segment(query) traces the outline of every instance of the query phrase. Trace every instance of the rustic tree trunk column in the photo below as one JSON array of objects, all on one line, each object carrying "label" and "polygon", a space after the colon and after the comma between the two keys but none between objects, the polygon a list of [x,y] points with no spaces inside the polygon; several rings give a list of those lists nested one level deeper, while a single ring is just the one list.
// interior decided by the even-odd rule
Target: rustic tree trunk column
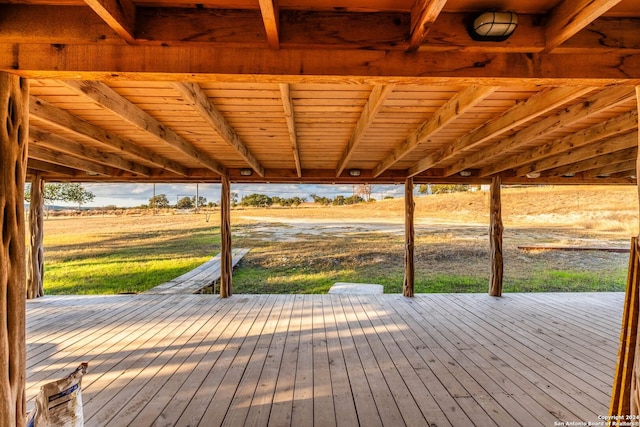
[{"label": "rustic tree trunk column", "polygon": [[503,240],[503,226],[501,212],[501,178],[497,176],[492,179],[490,190],[491,203],[490,201],[490,245],[491,263],[490,284],[489,295],[499,297],[502,295],[503,278],[503,256],[502,252]]},{"label": "rustic tree trunk column", "polygon": [[43,285],[44,263],[44,252],[43,245],[44,227],[43,223],[44,217],[44,179],[39,171],[33,175],[31,183],[31,197],[29,211],[29,220],[30,234],[27,268],[27,298],[31,299],[40,297],[44,295]]},{"label": "rustic tree trunk column", "polygon": [[232,243],[231,239],[230,208],[231,199],[230,190],[230,181],[228,175],[222,175],[221,203],[221,267],[220,290],[220,295],[223,299],[232,295]]},{"label": "rustic tree trunk column", "polygon": [[26,166],[28,127],[28,81],[13,75],[0,72],[0,218],[2,222],[2,228],[0,232],[0,426],[24,426],[26,418],[25,384],[26,368],[25,306],[26,300],[25,284],[26,280],[24,193]]},{"label": "rustic tree trunk column", "polygon": [[414,215],[415,205],[413,195],[414,186],[412,177],[405,179],[405,247],[404,270],[405,270],[403,288],[403,295],[407,297],[414,297],[414,278],[415,274],[414,255],[414,237],[415,233],[414,226]]}]

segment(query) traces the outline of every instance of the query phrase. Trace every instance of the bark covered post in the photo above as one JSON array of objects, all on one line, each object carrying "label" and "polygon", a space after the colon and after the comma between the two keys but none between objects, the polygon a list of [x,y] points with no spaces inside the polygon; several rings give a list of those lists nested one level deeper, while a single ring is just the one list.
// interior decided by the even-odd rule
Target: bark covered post
[{"label": "bark covered post", "polygon": [[29,250],[27,254],[27,298],[32,299],[44,296],[43,284],[44,266],[44,250],[43,246],[44,226],[44,180],[40,172],[36,172],[32,177],[31,186],[31,196],[29,210]]},{"label": "bark covered post", "polygon": [[229,175],[222,175],[221,202],[221,267],[220,290],[220,297],[225,298],[232,295],[232,245],[231,236],[230,213],[230,206],[231,200]]},{"label": "bark covered post", "polygon": [[414,297],[414,280],[415,274],[414,251],[414,237],[415,233],[414,226],[414,215],[415,205],[413,195],[414,186],[412,177],[405,179],[405,245],[404,272],[403,295],[407,297]]},{"label": "bark covered post", "polygon": [[489,295],[498,297],[502,296],[503,278],[503,255],[502,251],[503,241],[503,228],[501,208],[501,176],[495,176],[492,180],[490,191],[490,260],[491,266]]},{"label": "bark covered post", "polygon": [[26,341],[25,330],[26,278],[24,188],[26,170],[28,127],[28,81],[0,71],[0,217],[2,224],[0,235],[0,426],[24,426],[26,418],[25,383],[26,375]]}]

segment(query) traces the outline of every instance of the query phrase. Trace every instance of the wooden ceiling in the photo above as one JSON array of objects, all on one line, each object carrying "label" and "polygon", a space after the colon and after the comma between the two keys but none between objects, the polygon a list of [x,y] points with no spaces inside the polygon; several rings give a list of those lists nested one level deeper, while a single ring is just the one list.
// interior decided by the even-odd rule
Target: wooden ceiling
[{"label": "wooden ceiling", "polygon": [[[310,0],[214,0],[196,4],[187,0],[0,0],[0,69],[31,79],[29,172],[40,172],[49,180],[96,181],[216,181],[225,173],[235,182],[401,182],[410,175],[418,182],[483,182],[500,173],[505,183],[635,183],[638,133],[636,86],[640,86],[640,2],[634,0],[373,0],[316,1]],[[506,10],[518,13],[519,28],[504,42],[475,41],[467,34],[467,24],[479,11]]]}]

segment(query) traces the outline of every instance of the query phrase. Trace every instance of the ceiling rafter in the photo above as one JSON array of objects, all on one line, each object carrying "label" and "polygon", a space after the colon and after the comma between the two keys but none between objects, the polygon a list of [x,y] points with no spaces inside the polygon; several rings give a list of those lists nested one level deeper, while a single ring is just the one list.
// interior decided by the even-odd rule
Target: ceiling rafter
[{"label": "ceiling rafter", "polygon": [[[600,159],[601,164],[596,163],[591,167],[584,167],[584,162],[605,155],[629,148],[638,146],[638,133],[635,131],[626,134],[620,135],[593,143],[575,148],[535,162],[515,170],[515,176],[524,176],[531,173],[544,172],[546,176],[561,176],[571,172],[579,172],[603,165],[610,164],[611,161]],[[628,160],[628,158],[624,158],[619,161]]]},{"label": "ceiling rafter", "polygon": [[126,140],[111,132],[107,131],[61,109],[56,107],[41,99],[31,96],[29,104],[30,108],[30,114],[59,128],[71,131],[75,133],[111,147],[121,153],[125,153],[146,161],[166,169],[181,176],[185,176],[188,174],[186,168],[174,161],[156,154],[143,147],[138,146]]},{"label": "ceiling rafter", "polygon": [[229,124],[225,118],[210,100],[206,94],[197,83],[173,83],[172,85],[183,97],[188,104],[195,108],[198,112],[216,131],[224,141],[240,154],[253,170],[261,176],[264,176],[264,168],[243,142],[235,130]]},{"label": "ceiling rafter", "polygon": [[106,166],[87,160],[83,159],[55,150],[35,144],[29,147],[29,157],[46,162],[56,164],[62,166],[96,174],[107,176],[118,176],[120,170],[112,167]]},{"label": "ceiling rafter", "polygon": [[281,83],[279,86],[286,121],[293,155],[295,164],[296,172],[299,178],[302,177],[302,170],[299,147],[296,126],[294,109],[290,85],[286,83]]},{"label": "ceiling rafter", "polygon": [[279,8],[276,0],[259,0],[259,5],[267,37],[268,44],[272,48],[277,49],[280,47],[279,24]]},{"label": "ceiling rafter", "polygon": [[89,81],[69,80],[60,82],[79,94],[86,95],[105,108],[130,123],[200,163],[206,167],[222,175],[226,172],[224,167],[205,153],[148,114],[120,95],[104,83],[96,81]]},{"label": "ceiling rafter", "polygon": [[408,176],[413,176],[438,164],[460,153],[512,129],[532,119],[564,104],[572,99],[583,95],[593,90],[593,88],[577,87],[560,87],[556,88],[549,88],[542,91],[513,107],[498,117],[472,132],[465,135],[453,143],[446,146],[427,156],[410,167],[408,171]]},{"label": "ceiling rafter", "polygon": [[[552,142],[543,145],[539,147],[532,148],[522,153],[513,155],[506,159],[493,165],[480,169],[479,176],[483,177],[491,175],[501,171],[517,168],[570,150],[574,148],[582,146],[629,131],[638,127],[638,112],[633,110],[615,117]],[[531,170],[528,172],[535,172]]]},{"label": "ceiling rafter", "polygon": [[131,44],[135,43],[135,21],[136,7],[131,0],[84,0],[86,4],[100,16],[107,24],[110,27],[128,43]]},{"label": "ceiling rafter", "polygon": [[151,172],[149,168],[128,160],[124,159],[120,156],[105,152],[92,147],[86,146],[71,140],[31,126],[29,130],[29,134],[30,144],[34,144],[66,153],[90,161],[120,169],[144,176],[150,176]]},{"label": "ceiling rafter", "polygon": [[[526,128],[489,146],[467,156],[459,160],[444,170],[446,177],[473,167],[479,163],[514,150],[543,135],[553,132],[563,127],[584,119],[605,109],[611,108],[636,97],[634,93],[629,87],[611,87],[595,94],[588,99],[569,107]],[[494,169],[493,173],[502,172]]]},{"label": "ceiling rafter", "polygon": [[348,143],[338,163],[336,170],[336,177],[340,176],[349,162],[365,134],[384,105],[385,101],[395,88],[394,84],[376,85],[372,90],[353,131],[350,136]]},{"label": "ceiling rafter", "polygon": [[549,53],[601,16],[610,9],[622,0],[564,0],[550,12],[546,27],[545,33],[546,43],[542,53]]},{"label": "ceiling rafter", "polygon": [[613,163],[608,165],[585,171],[583,174],[584,176],[589,177],[609,176],[615,174],[631,171],[635,172],[637,160],[634,157],[634,159],[622,161],[623,162]]},{"label": "ceiling rafter", "polygon": [[[602,143],[598,143],[596,149],[600,153],[596,155],[582,150],[589,147],[583,147],[575,151],[575,159],[579,159],[579,154],[583,156],[584,160],[574,160],[573,163],[546,170],[545,177],[558,177],[588,171],[601,166],[637,158],[637,141],[630,144],[628,138],[630,137],[620,136],[614,141],[615,145],[613,147]],[[631,136],[637,138],[637,134]]]},{"label": "ceiling rafter", "polygon": [[389,155],[376,165],[373,170],[374,177],[378,176],[403,158],[431,136],[448,125],[478,103],[495,91],[498,87],[484,86],[477,86],[473,85],[465,88],[456,94],[444,104],[408,138]]},{"label": "ceiling rafter", "polygon": [[448,0],[416,0],[411,12],[411,33],[408,51],[411,52],[416,51],[425,40],[431,28],[436,21],[447,1]]},{"label": "ceiling rafter", "polygon": [[27,164],[28,173],[31,173],[28,171],[38,171],[64,175],[71,176],[75,176],[77,170],[70,168],[66,167],[33,158],[29,158]]}]

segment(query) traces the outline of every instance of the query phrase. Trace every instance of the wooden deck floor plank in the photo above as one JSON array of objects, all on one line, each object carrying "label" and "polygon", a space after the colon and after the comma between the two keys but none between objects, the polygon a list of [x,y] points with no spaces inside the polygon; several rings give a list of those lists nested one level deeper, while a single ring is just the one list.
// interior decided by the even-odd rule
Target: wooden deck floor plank
[{"label": "wooden deck floor plank", "polygon": [[338,327],[333,307],[336,298],[333,295],[322,299],[322,315],[325,321],[325,329],[327,353],[329,360],[329,365],[333,403],[335,411],[335,422],[338,427],[346,427],[358,425],[358,418],[353,393],[349,379],[345,359],[338,332]]},{"label": "wooden deck floor plank", "polygon": [[541,390],[542,390],[558,403],[558,407],[554,412],[568,420],[574,420],[584,417],[597,417],[593,410],[575,399],[575,394],[583,392],[574,388],[571,384],[551,373],[546,367],[552,363],[545,359],[538,356],[530,356],[533,351],[530,347],[523,346],[521,342],[514,340],[507,334],[507,330],[499,328],[489,322],[484,321],[482,317],[477,313],[469,311],[467,316],[459,317],[458,321],[473,330],[475,334],[485,337],[489,343],[500,349],[501,353],[497,355],[506,365],[511,366],[521,371],[524,376]]},{"label": "wooden deck floor plank", "polygon": [[378,427],[384,425],[374,400],[373,392],[355,343],[354,334],[358,331],[352,332],[347,314],[343,306],[342,301],[343,297],[336,295],[331,297],[333,313],[336,323],[336,327],[344,359],[345,366],[358,419],[359,425],[365,424],[372,427]]},{"label": "wooden deck floor plank", "polygon": [[[206,427],[214,425],[221,425],[238,390],[244,376],[250,364],[261,334],[273,310],[276,296],[270,295],[265,298],[265,303],[247,332],[238,349],[232,357],[220,359],[221,365],[215,367],[225,371],[200,420],[199,425]],[[255,362],[261,364],[255,369],[251,369],[252,374],[259,373],[254,377],[258,379],[264,360]]]},{"label": "wooden deck floor plank", "polygon": [[[383,341],[387,329],[377,328],[368,317],[373,314],[375,309],[370,302],[371,298],[358,298],[358,296],[347,296],[344,298],[350,300],[359,323],[362,328],[367,331],[366,338],[397,405],[406,426],[418,426],[423,425],[428,426],[425,416],[418,405],[408,387],[405,380],[401,374],[403,370],[408,369],[408,365],[402,356],[394,359],[390,356],[389,350]],[[375,312],[376,317],[386,314],[383,308],[380,312]],[[391,346],[396,346],[392,339],[386,341]]]},{"label": "wooden deck floor plank", "polygon": [[[139,347],[130,353],[127,358],[113,367],[110,372],[102,377],[98,386],[103,392],[97,394],[85,407],[85,416],[89,423],[105,426],[119,413],[121,408],[129,404],[141,391],[148,381],[156,376],[165,376],[163,369],[166,365],[183,347],[189,340],[201,330],[208,318],[208,307],[204,305],[192,305],[187,311],[172,315],[168,318],[169,322],[162,329],[162,333],[157,333],[151,337]],[[119,390],[116,395],[109,398],[110,391],[106,391],[106,387]]]},{"label": "wooden deck floor plank", "polygon": [[295,382],[295,377],[297,369],[298,354],[301,326],[304,295],[296,295],[289,298],[292,303],[291,312],[291,316],[287,330],[282,357],[273,397],[273,403],[269,415],[268,425],[272,427],[285,426],[291,425],[292,408],[294,396]]},{"label": "wooden deck floor plank", "polygon": [[195,364],[200,361],[217,337],[233,316],[230,312],[231,305],[220,304],[216,306],[208,306],[212,302],[207,302],[206,312],[200,319],[197,326],[198,330],[192,336],[187,336],[188,340],[180,347],[176,347],[173,353],[164,364],[161,371],[156,373],[144,383],[129,401],[113,418],[107,426],[119,426],[123,424],[118,420],[133,420],[132,424],[136,424],[147,418],[148,413],[158,414],[164,408],[184,381]]},{"label": "wooden deck floor plank", "polygon": [[301,316],[300,331],[294,388],[293,395],[291,421],[292,426],[302,425],[306,423],[312,424],[313,416],[313,344],[312,321],[313,312],[312,299],[309,295],[304,295]]},{"label": "wooden deck floor plank", "polygon": [[[254,426],[265,426],[268,424],[271,411],[276,390],[276,386],[281,369],[289,326],[292,320],[293,298],[289,297],[283,297],[276,303],[281,305],[281,312],[270,344],[267,352],[264,366],[256,387],[244,425],[249,427]],[[290,369],[290,366],[285,366],[284,369]]]},{"label": "wooden deck floor plank", "polygon": [[324,313],[322,299],[317,298],[313,298],[312,305],[312,336],[313,344],[312,348],[313,364],[313,393],[314,425],[326,427],[336,426],[336,415],[333,397],[329,355],[327,346],[326,323],[327,319],[324,318]]},{"label": "wooden deck floor plank", "polygon": [[[162,414],[162,425],[168,426],[179,425],[187,425],[194,426],[199,424],[232,363],[258,317],[270,303],[267,298],[257,299],[257,304],[253,306],[245,319],[231,335],[227,335],[216,344],[217,349],[205,361],[204,367],[207,372],[199,372],[202,380],[198,387],[188,391],[188,405],[176,418],[172,412],[179,412],[174,408],[168,407]],[[221,424],[223,416],[216,423]],[[228,405],[223,408],[226,413]]]},{"label": "wooden deck floor plank", "polygon": [[271,309],[265,322],[258,336],[255,347],[250,355],[244,371],[241,377],[236,391],[232,399],[222,424],[224,426],[246,425],[246,420],[267,359],[267,355],[276,332],[276,328],[280,319],[284,302],[284,296],[277,296],[273,301]]},{"label": "wooden deck floor plank", "polygon": [[[553,331],[544,331],[535,321],[534,313],[527,313],[528,322],[527,327],[509,328],[508,334],[512,339],[516,340],[530,349],[529,355],[535,355],[542,356],[543,348],[557,348],[561,350],[556,352],[555,356],[559,359],[559,363],[546,366],[552,373],[569,382],[578,389],[584,389],[584,387],[595,387],[597,391],[591,394],[598,400],[606,399],[610,388],[605,373],[597,369],[593,365],[585,362],[574,355],[585,353],[585,347],[573,348],[567,345],[567,340],[552,338]],[[518,319],[518,317],[524,315],[520,311],[513,315],[508,315],[499,309],[490,309],[486,302],[476,301],[477,306],[486,308],[483,312],[484,316],[506,329],[511,324]],[[564,367],[565,362],[572,365],[580,371],[570,376]],[[454,297],[446,299],[446,304],[455,303],[460,304],[460,300]],[[600,363],[606,362],[600,359]],[[587,400],[586,405],[591,404]],[[598,390],[601,394],[597,395]]]},{"label": "wooden deck floor plank", "polygon": [[362,309],[361,305],[354,307],[348,298],[343,298],[341,301],[353,338],[358,353],[366,376],[369,382],[375,403],[383,425],[388,426],[398,426],[405,425],[404,421],[397,403],[382,371],[383,368],[378,364],[374,353],[367,340],[366,335],[369,331],[361,326],[358,319],[358,314]]},{"label": "wooden deck floor plank", "polygon": [[243,299],[232,304],[221,303],[226,310],[216,314],[219,322],[210,326],[205,345],[197,346],[176,372],[142,409],[133,419],[131,425],[160,425],[171,426],[176,425],[178,419],[190,403],[192,398],[224,349],[227,341],[231,340],[233,336],[243,323],[249,319],[255,306],[259,303],[258,299]]}]

